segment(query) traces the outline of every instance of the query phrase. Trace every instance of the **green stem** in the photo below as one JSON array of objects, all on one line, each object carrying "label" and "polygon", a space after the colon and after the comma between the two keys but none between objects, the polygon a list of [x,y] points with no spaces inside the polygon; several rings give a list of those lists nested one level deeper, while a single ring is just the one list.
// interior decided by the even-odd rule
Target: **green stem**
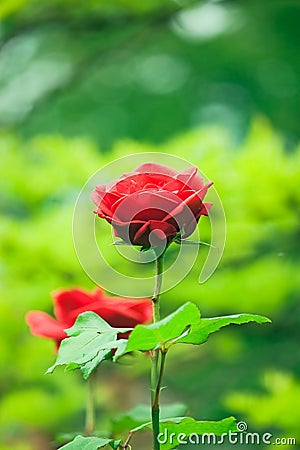
[{"label": "green stem", "polygon": [[93,388],[94,384],[93,379],[93,375],[91,375],[87,381],[87,388],[86,409],[86,415],[85,430],[85,434],[90,437],[93,433],[95,428],[95,408],[94,395]]},{"label": "green stem", "polygon": [[[160,389],[165,357],[161,356],[161,361],[159,373],[158,374],[158,370],[159,358],[160,354],[159,350],[152,351],[151,385],[151,403],[153,439],[153,450],[160,450],[160,444],[158,440],[159,428],[160,413],[159,400]],[[153,323],[154,323],[160,320],[160,309],[159,298],[162,282],[163,266],[163,262],[164,252],[156,258],[156,267],[155,286],[153,295],[152,299],[153,313]]]},{"label": "green stem", "polygon": [[164,253],[163,253],[159,256],[158,256],[155,262],[155,268],[156,272],[155,279],[155,285],[154,292],[152,297],[153,313],[153,321],[154,323],[160,320],[160,310],[159,297],[162,283],[163,267],[163,263]]},{"label": "green stem", "polygon": [[164,371],[165,363],[166,356],[167,352],[166,350],[161,350],[161,356],[159,373],[156,388],[154,394],[153,404],[153,408],[155,408],[159,407],[159,400],[161,388],[162,380]]}]

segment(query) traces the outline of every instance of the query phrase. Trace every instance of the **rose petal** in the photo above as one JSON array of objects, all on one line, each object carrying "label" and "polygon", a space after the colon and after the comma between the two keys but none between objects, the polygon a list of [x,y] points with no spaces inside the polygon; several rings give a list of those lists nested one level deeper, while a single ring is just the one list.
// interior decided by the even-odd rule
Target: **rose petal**
[{"label": "rose petal", "polygon": [[105,193],[105,194],[100,202],[96,211],[97,215],[102,217],[106,216],[111,217],[113,214],[113,209],[114,204],[118,202],[118,200],[122,199],[119,194],[116,194],[108,192],[109,193]]},{"label": "rose petal", "polygon": [[213,205],[213,203],[203,203],[202,208],[199,213],[198,216],[198,218],[202,215],[208,216],[210,210]]},{"label": "rose petal", "polygon": [[152,163],[146,163],[141,165],[132,171],[124,174],[118,179],[115,185],[112,190],[120,193],[129,194],[136,192],[144,188],[147,184],[151,184],[158,187],[162,187],[180,173],[176,170],[161,164],[156,163]]},{"label": "rose petal", "polygon": [[202,203],[202,207],[195,218],[195,221],[191,221],[190,223],[186,224],[184,228],[184,232],[181,236],[181,239],[184,239],[191,235],[195,229],[198,221],[202,215],[206,215],[207,216],[212,205],[212,203]]},{"label": "rose petal", "polygon": [[198,167],[193,166],[180,173],[176,175],[174,179],[165,185],[164,189],[177,192],[177,196],[178,194],[181,198],[180,192],[187,190],[197,191],[203,188],[204,183],[202,177],[198,173]]},{"label": "rose petal", "polygon": [[134,239],[134,237],[139,228],[143,226],[145,222],[141,221],[137,221],[135,220],[128,222],[123,222],[119,221],[114,218],[111,222],[112,225],[117,234],[118,238],[119,237],[126,242],[130,244],[132,244]]},{"label": "rose petal", "polygon": [[72,310],[70,313],[70,318],[72,315],[73,323],[74,323],[78,315],[86,311],[90,311],[94,312],[100,316],[112,326],[119,327],[132,327],[139,323],[143,323],[149,321],[152,316],[152,308],[151,301],[146,299],[138,300],[132,300],[124,298],[103,296],[102,290],[101,293],[101,297],[97,298],[94,291],[93,297],[96,299],[87,304]]},{"label": "rose petal", "polygon": [[66,328],[66,324],[60,323],[48,314],[44,312],[40,311],[30,311],[26,316],[26,321],[30,328],[31,333],[36,336],[54,339],[60,341],[67,336],[64,330]]},{"label": "rose petal", "polygon": [[118,202],[118,206],[114,212],[115,215],[118,220],[123,221],[141,220],[145,222],[149,220],[161,220],[179,204],[180,199],[172,193],[164,190],[144,190],[126,197],[121,201]]},{"label": "rose petal", "polygon": [[[102,289],[97,288],[92,292],[88,292],[78,288],[73,289],[56,291],[53,295],[53,299],[55,303],[55,311],[58,317],[65,320],[56,320],[46,313],[39,311],[32,311],[26,315],[26,320],[31,330],[32,334],[43,337],[54,339],[56,342],[56,349],[57,351],[61,342],[68,335],[63,331],[73,325],[79,314],[88,311],[92,311],[98,314],[112,326],[119,327],[127,327],[132,328],[139,323],[145,323],[150,321],[152,317],[152,302],[148,299],[129,299],[117,297],[106,297]],[[119,338],[124,337],[119,334]]]},{"label": "rose petal", "polygon": [[[166,222],[150,220],[142,226],[137,232],[134,237],[133,242],[136,245],[140,245],[146,247],[150,245],[154,246],[165,245],[170,238],[175,237],[177,233],[177,229],[171,224]],[[148,240],[151,232],[151,239],[152,243]],[[154,234],[152,237],[152,233]]]},{"label": "rose petal", "polygon": [[136,173],[160,174],[167,175],[171,177],[178,175],[178,171],[174,169],[164,165],[158,163],[152,162],[148,163],[145,163],[139,166],[127,175],[130,175]]},{"label": "rose petal", "polygon": [[101,202],[103,197],[106,193],[106,185],[98,185],[100,186],[96,186],[96,188],[92,191],[92,195],[91,195],[93,203],[98,207]]},{"label": "rose petal", "polygon": [[131,307],[128,307],[128,310],[130,310],[130,313],[135,315],[131,317],[133,317],[137,322],[138,323],[146,323],[151,321],[153,316],[152,302],[148,299],[141,299],[137,300],[134,300],[134,303],[132,303]]},{"label": "rose petal", "polygon": [[79,308],[85,307],[89,304],[94,302],[96,298],[100,299],[99,298],[101,290],[99,289],[91,293],[82,289],[76,288],[75,289],[65,290],[59,290],[52,293],[54,304],[54,313],[58,320],[68,324],[68,326],[72,326],[77,316],[76,311]]},{"label": "rose petal", "polygon": [[[112,299],[106,300],[89,305],[90,310],[94,312],[100,316],[112,326],[115,327],[133,327],[139,323],[143,323],[147,322],[151,319],[152,315],[149,314],[151,305],[151,303],[148,299],[147,304],[147,308],[144,301],[144,312],[141,316],[140,311],[135,310],[136,306],[135,304],[126,304],[126,299],[122,299],[122,302],[116,302]],[[79,314],[85,311],[81,310],[77,310]]]},{"label": "rose petal", "polygon": [[194,166],[187,169],[181,173],[177,176],[177,179],[181,181],[190,189],[197,191],[203,188],[204,184],[203,178],[199,175],[197,166]]},{"label": "rose petal", "polygon": [[200,191],[192,193],[190,196],[181,203],[169,214],[162,220],[167,221],[168,221],[173,218],[173,219],[181,214],[187,205],[194,215],[196,217],[202,207],[202,201],[207,192],[208,188],[214,183],[212,182],[208,182]]},{"label": "rose petal", "polygon": [[113,188],[110,192],[117,193],[121,195],[129,195],[143,190],[148,185],[154,186],[155,189],[161,189],[167,183],[173,179],[170,176],[162,174],[142,173],[137,173],[135,174],[126,174],[126,178],[121,177],[121,179],[117,181]]},{"label": "rose petal", "polygon": [[107,193],[107,192],[111,191],[116,183],[115,181],[105,184],[97,185],[95,189],[92,192],[91,196],[92,200],[96,206],[99,206],[103,198]]},{"label": "rose petal", "polygon": [[186,205],[189,207],[194,214],[196,216],[201,209],[203,204],[202,201],[206,195],[208,188],[214,183],[210,182],[209,183],[205,185],[202,189],[189,197],[185,200]]},{"label": "rose petal", "polygon": [[177,193],[178,196],[181,200],[185,200],[195,193],[195,191],[190,189],[181,189],[183,190],[179,190],[178,195]]}]

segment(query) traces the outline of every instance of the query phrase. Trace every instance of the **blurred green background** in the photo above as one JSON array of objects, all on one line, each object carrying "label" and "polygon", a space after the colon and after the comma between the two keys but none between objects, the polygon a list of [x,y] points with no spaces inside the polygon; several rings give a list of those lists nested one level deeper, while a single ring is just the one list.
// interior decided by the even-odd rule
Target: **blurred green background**
[{"label": "blurred green background", "polygon": [[[118,157],[146,151],[165,152],[182,157],[199,166],[215,184],[224,204],[228,230],[225,254],[217,271],[203,286],[197,283],[199,272],[197,266],[181,284],[163,295],[164,314],[188,300],[196,301],[204,316],[246,312],[268,315],[273,321],[272,325],[233,327],[213,336],[201,349],[177,348],[170,357],[165,379],[164,402],[180,401],[189,404],[189,413],[198,419],[216,420],[231,415],[247,422],[250,431],[269,432],[280,437],[296,437],[299,443],[300,363],[299,339],[300,335],[299,279],[300,155],[299,141],[300,89],[299,27],[300,6],[298,1],[215,1],[210,2],[147,0],[85,0],[0,0],[0,206],[1,210],[0,315],[0,450],[54,450],[55,435],[61,432],[81,431],[84,420],[85,385],[78,374],[59,372],[44,377],[44,372],[54,361],[53,343],[30,336],[23,317],[28,310],[39,309],[52,313],[50,292],[60,287],[81,286],[92,290],[93,284],[83,271],[75,255],[72,240],[72,215],[75,202],[83,183],[100,167]],[[133,363],[124,362],[117,366],[104,365],[100,372],[97,394],[98,429],[108,428],[112,415],[148,399],[148,370],[145,358],[136,358]],[[126,267],[126,261],[115,251],[116,264]]]}]

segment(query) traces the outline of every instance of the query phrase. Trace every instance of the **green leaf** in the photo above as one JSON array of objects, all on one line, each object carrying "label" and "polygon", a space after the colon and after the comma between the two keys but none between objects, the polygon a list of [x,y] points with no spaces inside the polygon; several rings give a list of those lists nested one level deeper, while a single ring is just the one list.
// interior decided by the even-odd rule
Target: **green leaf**
[{"label": "green leaf", "polygon": [[[196,436],[194,435],[212,434],[216,436],[220,436],[225,433],[234,432],[238,432],[235,418],[231,417],[218,421],[198,421],[189,417],[177,417],[179,418],[165,419],[160,421],[160,434],[161,450],[168,450],[176,448],[181,442],[179,442],[185,439],[187,444],[190,435]],[[152,428],[152,423],[150,422],[138,427],[131,431],[134,433]]]},{"label": "green leaf", "polygon": [[[93,332],[83,332],[79,335],[74,337],[70,337],[63,340],[60,346],[55,364],[47,370],[47,373],[52,373],[57,366],[63,365],[67,365],[69,370],[76,367],[75,364],[80,367],[84,367],[88,363],[94,362],[93,367],[95,368],[111,351],[111,349],[116,347],[117,332],[111,332],[100,334]],[[88,371],[91,372],[92,368]]]},{"label": "green leaf", "polygon": [[174,343],[187,329],[199,323],[200,319],[200,312],[195,304],[188,302],[167,317],[153,324],[147,325],[139,325],[135,327],[129,338],[126,352],[137,350],[143,351],[152,350],[163,346],[167,347]]},{"label": "green leaf", "polygon": [[[80,435],[82,431],[76,431],[64,433],[61,433],[55,436],[55,442],[62,445],[73,440]],[[99,431],[98,430],[93,432],[93,437],[97,437],[103,439],[109,439],[110,433],[107,431],[103,431],[105,430]]]},{"label": "green leaf", "polygon": [[112,448],[116,450],[118,447],[120,443],[120,441],[115,441],[111,439],[99,438],[94,436],[92,437],[84,437],[80,435],[75,437],[75,439],[71,442],[59,448],[59,450],[63,449],[66,450],[97,450],[108,445]]},{"label": "green leaf", "polygon": [[206,342],[210,334],[220,330],[223,327],[227,326],[231,324],[244,324],[250,322],[255,322],[260,324],[264,323],[271,322],[271,320],[265,317],[259,315],[247,314],[238,314],[234,315],[209,318],[201,319],[199,323],[193,325],[188,335],[180,339],[178,342],[183,343],[189,343],[198,345]]},{"label": "green leaf", "polygon": [[[112,354],[111,355],[111,350],[107,351],[109,349],[103,349],[105,350],[100,350],[94,358],[86,363],[81,365],[80,368],[84,379],[87,379],[89,376],[98,365],[103,361],[111,358]],[[125,339],[119,339],[115,341],[114,340],[112,344],[114,351],[116,348],[116,353],[114,354],[113,361],[116,361],[119,355],[127,345],[127,340]]]},{"label": "green leaf", "polygon": [[94,358],[84,364],[81,365],[80,368],[81,371],[84,379],[87,379],[90,375],[102,361],[109,359],[109,356],[111,356],[111,350],[108,351],[107,349],[105,350],[100,350]]},{"label": "green leaf", "polygon": [[115,328],[111,327],[108,323],[97,314],[91,311],[87,311],[77,316],[75,323],[72,327],[65,330],[68,336],[77,336],[83,332],[87,332],[89,331],[99,333],[103,333],[118,330],[118,332],[123,333],[127,332],[132,330],[132,328]]},{"label": "green leaf", "polygon": [[116,351],[113,357],[113,360],[114,362],[117,361],[118,358],[124,354],[127,346],[128,340],[126,339],[118,339],[117,343],[118,345],[118,347],[116,349]]},{"label": "green leaf", "polygon": [[86,312],[78,316],[74,326],[65,331],[70,336],[62,341],[58,352],[56,361],[54,365],[48,369],[46,373],[52,373],[57,366],[66,365],[66,370],[73,370],[77,368],[81,369],[84,378],[87,379],[94,369],[104,360],[109,358],[112,354],[112,350],[117,349],[118,355],[124,347],[127,340],[122,339],[118,341],[117,337],[119,333],[131,330],[127,328],[113,328],[99,316],[92,312]]},{"label": "green leaf", "polygon": [[[126,412],[121,414],[114,418],[112,432],[115,433],[122,433],[137,427],[143,424],[151,421],[151,412],[150,405],[146,404],[138,405]],[[186,414],[187,410],[187,406],[181,403],[173,403],[175,404],[163,405],[161,409],[160,415],[162,419],[179,416]]]}]

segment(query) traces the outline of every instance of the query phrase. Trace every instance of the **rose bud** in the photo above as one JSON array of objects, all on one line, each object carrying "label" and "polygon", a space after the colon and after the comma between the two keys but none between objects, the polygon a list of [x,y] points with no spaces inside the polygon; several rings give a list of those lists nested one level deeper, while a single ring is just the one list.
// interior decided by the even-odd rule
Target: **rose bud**
[{"label": "rose bud", "polygon": [[164,246],[169,244],[175,239],[184,239],[191,235],[195,229],[201,215],[207,215],[212,203],[204,203],[203,200],[212,182],[205,184],[196,167],[191,167],[181,172],[160,164],[148,163],[140,166],[131,172],[123,175],[115,182],[96,186],[92,194],[92,199],[97,208],[94,212],[101,218],[105,219],[113,226],[115,235],[127,243],[140,246],[144,248]]}]

